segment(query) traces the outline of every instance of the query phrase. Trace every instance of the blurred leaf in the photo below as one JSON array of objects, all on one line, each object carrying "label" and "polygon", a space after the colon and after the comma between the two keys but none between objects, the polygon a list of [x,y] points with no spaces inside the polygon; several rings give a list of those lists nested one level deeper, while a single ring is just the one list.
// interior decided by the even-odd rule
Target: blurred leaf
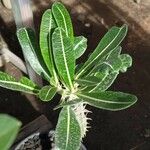
[{"label": "blurred leaf", "polygon": [[0,114],[0,149],[3,150],[8,150],[10,148],[14,141],[21,126],[21,122],[14,118],[9,116],[10,115]]},{"label": "blurred leaf", "polygon": [[121,72],[125,72],[128,70],[126,69],[132,66],[132,59],[130,55],[126,54],[122,54],[121,56],[120,54],[120,58],[122,62],[122,65],[120,70]]}]

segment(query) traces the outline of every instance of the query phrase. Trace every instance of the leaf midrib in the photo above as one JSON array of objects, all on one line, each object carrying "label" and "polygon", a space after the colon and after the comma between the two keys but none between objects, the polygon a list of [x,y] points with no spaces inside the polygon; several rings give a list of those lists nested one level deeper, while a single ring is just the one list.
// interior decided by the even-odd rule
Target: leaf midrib
[{"label": "leaf midrib", "polygon": [[73,87],[70,75],[68,68],[68,66],[67,62],[64,48],[63,44],[64,44],[61,30],[59,28],[61,42],[62,49],[64,62],[65,63],[65,67],[66,69],[69,82],[71,88],[73,89]]}]

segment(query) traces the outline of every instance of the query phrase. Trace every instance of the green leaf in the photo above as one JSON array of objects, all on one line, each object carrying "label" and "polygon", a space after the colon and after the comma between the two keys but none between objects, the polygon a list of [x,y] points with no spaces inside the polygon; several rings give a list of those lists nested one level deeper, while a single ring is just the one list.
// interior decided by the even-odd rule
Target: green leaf
[{"label": "green leaf", "polygon": [[40,90],[39,94],[39,98],[43,101],[48,101],[52,100],[52,99],[55,95],[57,91],[57,89],[58,88],[49,86],[45,86]]},{"label": "green leaf", "polygon": [[5,88],[13,90],[18,91],[24,92],[32,94],[37,94],[39,91],[39,87],[30,80],[28,78],[22,77],[20,81],[21,82],[17,82],[15,78],[11,76],[6,73],[2,72],[0,72],[0,86]]},{"label": "green leaf", "polygon": [[56,73],[55,73],[53,60],[52,47],[51,39],[52,33],[56,27],[56,25],[52,15],[51,9],[49,9],[45,11],[42,17],[42,19],[40,29],[40,45],[41,53],[43,57],[44,61],[52,76],[55,76]]},{"label": "green leaf", "polygon": [[77,119],[76,118],[75,114],[71,108],[69,107],[64,107],[61,111],[59,117],[58,122],[56,127],[55,138],[56,149],[65,150],[79,150],[81,139],[81,135],[80,126]]},{"label": "green leaf", "polygon": [[137,101],[137,97],[133,95],[125,93],[120,92],[106,91],[105,92],[91,93],[93,92],[89,93],[81,92],[83,93],[77,93],[77,96],[90,105],[98,108],[114,111],[116,111],[128,108],[129,107],[132,105]]},{"label": "green leaf", "polygon": [[89,76],[84,78],[78,79],[75,81],[81,86],[89,86],[98,85],[96,84],[100,81],[99,80],[97,77],[93,76]]},{"label": "green leaf", "polygon": [[132,66],[132,59],[130,55],[126,54],[122,54],[121,56],[120,54],[120,58],[122,62],[122,65],[120,70],[121,72],[125,72],[128,70],[126,69]]},{"label": "green leaf", "polygon": [[[34,30],[23,28],[19,28],[21,29],[17,30],[17,35],[18,39],[23,51],[24,55],[26,59],[30,64],[31,66],[37,74],[38,74],[45,77],[45,78],[49,80],[50,78],[49,73],[48,75],[47,70],[42,62],[42,60],[39,53],[40,52],[35,39],[36,39],[35,35],[33,31]],[[37,60],[40,59],[40,62]]]},{"label": "green leaf", "polygon": [[86,38],[82,36],[77,36],[79,37],[75,37],[74,41],[74,45],[75,57],[77,59],[82,56],[85,51],[87,48],[87,39]]},{"label": "green leaf", "polygon": [[100,91],[98,92],[105,91],[112,85],[112,84],[117,77],[119,73],[120,72],[110,72],[112,73],[105,74],[105,75],[101,80],[99,83],[98,82],[96,86],[93,86],[93,88],[91,88],[89,92],[93,92]]},{"label": "green leaf", "polygon": [[111,70],[114,71],[119,71],[122,64],[121,59],[119,58],[121,51],[121,47],[119,47],[121,46],[117,47],[113,50],[112,50],[104,62],[105,63],[110,66]]},{"label": "green leaf", "polygon": [[61,28],[56,28],[52,36],[52,41],[54,57],[55,62],[56,66],[57,69],[60,76],[64,81],[66,85],[73,89],[73,87],[72,80],[74,79],[75,65],[75,54],[73,48],[73,46],[70,40],[71,39],[67,37],[65,33]]},{"label": "green leaf", "polygon": [[73,28],[70,16],[67,10],[63,4],[59,2],[55,2],[52,6],[52,12],[53,14],[58,27],[62,28],[64,30],[67,37],[70,37],[71,42],[73,43],[74,39],[73,30]]},{"label": "green leaf", "polygon": [[74,100],[68,101],[63,102],[55,107],[54,110],[58,109],[62,107],[75,105],[76,104],[82,101],[83,100],[75,99]]},{"label": "green leaf", "polygon": [[9,116],[9,115],[4,114],[0,114],[0,149],[2,150],[6,150],[10,149],[10,148],[14,141],[21,126],[21,122],[14,118]]},{"label": "green leaf", "polygon": [[90,56],[88,60],[87,60],[83,66],[79,71],[76,77],[77,80],[80,76],[81,76],[87,71],[91,68],[104,57],[108,55],[110,52],[110,51],[114,49],[121,43],[125,36],[127,32],[127,26],[125,25],[124,24],[121,28],[117,27],[113,27],[107,32],[98,45],[95,50]]}]

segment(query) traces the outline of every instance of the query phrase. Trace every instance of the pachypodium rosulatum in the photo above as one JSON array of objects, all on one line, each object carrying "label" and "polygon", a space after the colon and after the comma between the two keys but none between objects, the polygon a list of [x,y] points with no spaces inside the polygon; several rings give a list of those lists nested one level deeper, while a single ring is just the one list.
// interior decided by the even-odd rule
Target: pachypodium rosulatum
[{"label": "pachypodium rosulatum", "polygon": [[3,72],[0,72],[0,86],[13,90],[24,92],[37,95],[41,100],[46,102],[54,100],[55,93],[61,95],[60,103],[53,109],[61,109],[58,120],[55,132],[55,145],[56,149],[65,150],[78,150],[80,147],[82,139],[85,136],[89,126],[88,120],[91,119],[87,116],[89,111],[85,108],[87,104],[98,108],[112,111],[116,111],[128,108],[137,101],[137,97],[127,93],[111,91],[108,89],[117,77],[119,73],[124,73],[132,64],[132,58],[127,54],[121,54],[121,48],[120,44],[127,34],[127,24],[120,27],[112,26],[100,41],[96,48],[86,61],[82,64],[76,64],[76,60],[81,57],[87,48],[87,39],[83,36],[74,36],[73,28],[70,16],[63,4],[59,2],[55,2],[52,6],[52,8],[45,11],[42,17],[39,36],[39,43],[36,39],[34,31],[28,28],[20,28],[17,32],[17,36],[25,57],[37,74],[38,74],[50,84],[40,87],[32,81],[26,77],[23,77],[18,81],[13,77]]}]

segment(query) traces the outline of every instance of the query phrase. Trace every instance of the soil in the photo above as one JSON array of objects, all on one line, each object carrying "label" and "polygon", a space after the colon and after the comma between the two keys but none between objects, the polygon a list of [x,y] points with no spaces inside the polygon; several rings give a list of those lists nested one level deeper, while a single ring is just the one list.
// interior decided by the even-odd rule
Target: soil
[{"label": "soil", "polygon": [[[150,79],[150,26],[149,28],[150,20],[150,1],[148,0],[139,1],[129,0],[124,1],[122,0],[118,1],[114,0],[110,1],[96,0],[62,0],[70,10],[75,32],[75,35],[83,35],[88,38],[88,48],[85,54],[78,62],[83,62],[96,46],[98,42],[110,27],[114,25],[121,25],[126,22],[129,26],[129,31],[127,36],[122,44],[123,49],[122,53],[129,53],[133,59],[133,65],[126,73],[120,74],[110,90],[121,91],[131,93],[137,95],[138,99],[137,103],[129,109],[117,112],[113,112],[101,110],[88,106],[92,113],[88,115],[93,119],[90,121],[91,127],[83,141],[88,150],[150,150],[150,84]],[[0,112],[10,114],[16,117],[22,121],[24,126],[41,114],[46,115],[55,127],[59,111],[54,112],[52,109],[57,104],[59,97],[55,97],[55,101],[51,103],[42,103],[31,96],[16,92],[10,91],[0,88]],[[1,27],[1,33],[7,44],[10,50],[20,57],[23,58],[20,48],[15,35],[15,25],[11,11],[0,5],[0,11],[1,15],[0,19]],[[45,9],[49,7],[49,0],[32,0],[36,28],[38,32],[41,15]],[[15,66],[8,62],[1,70],[8,72],[19,78],[22,74]]]}]

